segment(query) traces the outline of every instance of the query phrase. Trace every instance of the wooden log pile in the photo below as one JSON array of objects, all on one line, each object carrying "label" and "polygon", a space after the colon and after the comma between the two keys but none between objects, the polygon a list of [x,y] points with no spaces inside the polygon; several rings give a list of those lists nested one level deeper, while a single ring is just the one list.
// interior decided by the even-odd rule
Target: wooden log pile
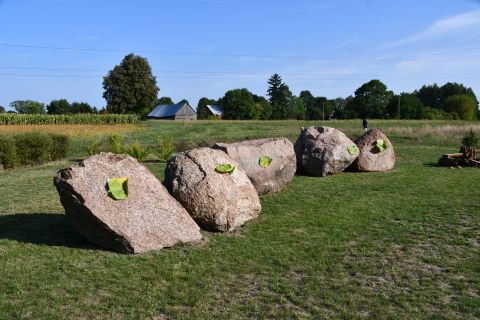
[{"label": "wooden log pile", "polygon": [[475,147],[470,147],[462,146],[459,153],[445,154],[438,160],[438,166],[455,167],[463,167],[461,166],[470,167],[476,167],[480,168],[480,161],[477,156],[477,152]]}]

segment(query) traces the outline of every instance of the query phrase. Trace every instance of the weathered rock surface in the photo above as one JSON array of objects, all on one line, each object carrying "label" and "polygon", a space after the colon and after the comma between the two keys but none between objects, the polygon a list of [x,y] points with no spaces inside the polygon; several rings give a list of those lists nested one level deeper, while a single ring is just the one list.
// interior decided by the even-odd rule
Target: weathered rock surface
[{"label": "weathered rock surface", "polygon": [[303,129],[294,146],[297,159],[298,169],[310,174],[317,176],[324,176],[328,174],[333,174],[341,172],[354,162],[359,155],[358,149],[353,155],[349,153],[348,148],[355,145],[344,133],[336,129],[328,127],[310,127]]},{"label": "weathered rock surface", "polygon": [[[387,171],[393,169],[395,162],[395,155],[393,146],[387,136],[377,129],[371,129],[361,137],[355,141],[355,143],[360,151],[360,155],[352,165],[352,169],[356,171],[374,172],[377,171]],[[380,152],[374,145],[379,138],[386,142],[387,148]]]},{"label": "weathered rock surface", "polygon": [[[175,155],[168,162],[165,172],[165,185],[172,194],[187,210],[194,219],[205,229],[217,231],[230,231],[242,225],[247,221],[258,217],[261,207],[258,195],[254,187],[239,164],[222,151],[208,148],[199,148]],[[231,174],[225,173],[221,174],[215,170],[218,165],[226,163],[234,165],[235,169]]]},{"label": "weathered rock surface", "polygon": [[[168,192],[150,171],[136,160],[126,155],[117,155],[109,153],[103,153],[91,157],[76,166],[60,170],[53,181],[60,195],[61,202],[65,209],[67,217],[73,225],[84,237],[101,247],[124,253],[140,253],[172,246],[179,243],[197,242],[202,238],[197,225],[187,212]],[[124,200],[115,200],[109,196],[106,187],[107,179],[128,177],[128,197]]]},{"label": "weathered rock surface", "polygon": [[[228,154],[231,158],[238,162],[240,166],[245,172],[260,195],[273,193],[279,191],[294,178],[296,167],[296,158],[292,143],[286,138],[273,138],[269,139],[261,139],[228,144],[222,143],[217,143],[213,148],[221,150]],[[268,156],[272,158],[271,164],[267,167],[260,166],[259,159],[264,156]]]}]

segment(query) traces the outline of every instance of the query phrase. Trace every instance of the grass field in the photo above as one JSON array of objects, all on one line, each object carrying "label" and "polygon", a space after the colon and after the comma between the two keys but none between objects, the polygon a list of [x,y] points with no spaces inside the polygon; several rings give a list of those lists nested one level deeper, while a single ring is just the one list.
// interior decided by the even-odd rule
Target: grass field
[{"label": "grass field", "polygon": [[[53,177],[57,170],[71,164],[71,160],[85,156],[81,147],[84,139],[75,135],[71,159],[36,167],[0,171],[0,319],[272,319],[328,319],[332,318],[355,319],[480,319],[480,170],[471,168],[453,169],[436,167],[434,163],[442,153],[456,152],[462,135],[472,127],[479,133],[480,123],[371,121],[371,126],[380,128],[391,135],[397,157],[395,169],[387,173],[347,173],[321,178],[299,176],[281,193],[261,198],[263,210],[260,218],[231,234],[203,233],[204,241],[199,245],[178,247],[139,256],[127,256],[100,250],[83,239],[68,223],[53,184]],[[163,122],[146,121],[127,133],[129,140],[149,144],[152,137],[159,134],[171,136],[185,145],[207,145],[216,141],[232,141],[259,137],[286,136],[293,140],[299,132],[299,128],[313,123],[290,121],[268,122]],[[361,134],[361,121],[336,121],[327,124],[341,129],[353,137]],[[150,161],[147,166],[162,180],[164,164]]]}]

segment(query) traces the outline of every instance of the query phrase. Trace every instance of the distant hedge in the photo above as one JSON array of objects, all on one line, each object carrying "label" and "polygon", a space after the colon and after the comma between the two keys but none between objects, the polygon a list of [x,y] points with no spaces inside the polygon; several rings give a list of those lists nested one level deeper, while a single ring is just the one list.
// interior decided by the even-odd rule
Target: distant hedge
[{"label": "distant hedge", "polygon": [[22,134],[6,135],[0,135],[0,164],[6,169],[22,166],[42,164],[51,161],[63,159],[67,156],[70,142],[68,137],[64,135],[54,134],[50,134],[42,132],[31,132]]},{"label": "distant hedge", "polygon": [[61,115],[28,114],[22,114],[2,113],[0,116],[0,125],[39,125],[62,124],[127,124],[138,123],[140,119],[139,115],[131,114],[107,114],[103,115],[95,114],[83,114]]}]

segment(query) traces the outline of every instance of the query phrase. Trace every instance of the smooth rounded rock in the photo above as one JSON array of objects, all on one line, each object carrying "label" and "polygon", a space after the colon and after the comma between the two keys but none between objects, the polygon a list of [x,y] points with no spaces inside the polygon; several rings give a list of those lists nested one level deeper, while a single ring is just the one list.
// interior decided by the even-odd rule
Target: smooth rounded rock
[{"label": "smooth rounded rock", "polygon": [[[287,138],[271,138],[265,139],[253,140],[227,144],[225,143],[216,143],[213,148],[221,150],[228,154],[231,158],[238,162],[240,166],[246,173],[249,178],[260,195],[273,193],[279,191],[293,179],[296,169],[296,158],[293,145]],[[265,156],[270,157],[272,160],[268,166],[262,167],[259,162],[260,158]]]},{"label": "smooth rounded rock", "polygon": [[[367,172],[378,172],[391,170],[394,166],[395,162],[395,155],[393,145],[386,135],[377,129],[371,129],[361,137],[355,141],[355,143],[360,151],[360,155],[351,166],[352,170]],[[383,140],[386,144],[386,150],[380,151],[375,147],[376,141],[379,139]]]},{"label": "smooth rounded rock", "polygon": [[[222,151],[208,148],[200,148],[177,154],[170,159],[165,170],[165,179],[164,184],[174,197],[181,203],[200,226],[208,230],[219,231],[230,231],[242,225],[247,221],[259,217],[261,207],[258,195],[253,185],[239,164]],[[236,168],[230,173],[220,173],[215,170],[221,164],[231,164]]]},{"label": "smooth rounded rock", "polygon": [[344,133],[334,128],[326,127],[310,127],[303,129],[294,146],[297,159],[297,163],[298,169],[306,173],[316,176],[324,176],[341,172],[353,163],[359,155],[358,150],[348,150],[353,146],[355,146],[354,142],[347,137]]}]

